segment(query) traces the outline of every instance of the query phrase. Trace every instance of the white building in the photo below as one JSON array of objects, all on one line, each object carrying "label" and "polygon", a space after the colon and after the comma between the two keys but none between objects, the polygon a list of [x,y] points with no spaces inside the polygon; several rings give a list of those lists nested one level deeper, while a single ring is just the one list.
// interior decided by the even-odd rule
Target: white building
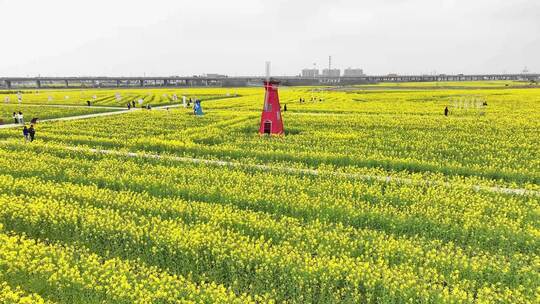
[{"label": "white building", "polygon": [[302,77],[318,77],[319,75],[319,70],[317,69],[303,69],[302,72]]},{"label": "white building", "polygon": [[340,77],[341,75],[341,70],[339,69],[323,69],[323,77]]},{"label": "white building", "polygon": [[357,68],[350,68],[350,67],[344,70],[344,76],[347,77],[355,77],[364,76],[364,74],[363,69]]}]

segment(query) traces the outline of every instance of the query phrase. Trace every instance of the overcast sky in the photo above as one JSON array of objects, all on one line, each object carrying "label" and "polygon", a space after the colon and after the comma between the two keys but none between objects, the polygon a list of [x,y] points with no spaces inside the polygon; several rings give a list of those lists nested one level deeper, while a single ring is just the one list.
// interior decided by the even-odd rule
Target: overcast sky
[{"label": "overcast sky", "polygon": [[80,76],[191,75],[207,73],[222,73],[232,75],[264,75],[264,60],[272,61],[272,75],[296,75],[305,67],[327,68],[329,54],[333,59],[333,67],[361,67],[370,75],[394,73],[404,74],[459,73],[518,73],[526,67],[533,72],[540,72],[540,0],[343,0],[322,1],[318,0],[191,0],[99,0],[85,1],[63,0],[0,0],[0,76]]}]

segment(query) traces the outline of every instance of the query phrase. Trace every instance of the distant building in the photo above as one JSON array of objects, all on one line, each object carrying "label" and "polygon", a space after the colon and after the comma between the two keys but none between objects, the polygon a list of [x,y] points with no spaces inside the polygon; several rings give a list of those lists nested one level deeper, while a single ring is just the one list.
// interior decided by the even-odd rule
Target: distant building
[{"label": "distant building", "polygon": [[341,75],[341,70],[339,69],[324,69],[322,74],[323,74],[324,77],[340,77]]},{"label": "distant building", "polygon": [[319,75],[319,70],[317,69],[303,69],[302,72],[302,77],[318,77]]},{"label": "distant building", "polygon": [[357,68],[348,68],[344,70],[344,75],[342,76],[349,77],[355,77],[364,76],[364,74],[363,69]]}]

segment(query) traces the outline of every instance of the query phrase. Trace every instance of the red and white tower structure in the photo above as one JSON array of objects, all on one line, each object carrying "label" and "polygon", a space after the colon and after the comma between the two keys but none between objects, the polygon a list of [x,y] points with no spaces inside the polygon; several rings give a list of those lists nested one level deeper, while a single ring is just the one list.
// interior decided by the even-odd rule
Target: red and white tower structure
[{"label": "red and white tower structure", "polygon": [[266,64],[266,79],[264,82],[265,93],[264,106],[261,116],[261,120],[260,125],[259,134],[278,135],[283,135],[284,133],[283,121],[282,118],[278,92],[279,81],[277,81],[270,79],[270,64],[268,61]]}]

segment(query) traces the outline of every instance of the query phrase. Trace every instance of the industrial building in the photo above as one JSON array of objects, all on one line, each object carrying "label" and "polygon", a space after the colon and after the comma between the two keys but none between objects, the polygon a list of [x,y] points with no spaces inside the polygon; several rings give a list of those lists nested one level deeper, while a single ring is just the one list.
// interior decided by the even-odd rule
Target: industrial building
[{"label": "industrial building", "polygon": [[343,76],[346,77],[358,77],[365,76],[363,70],[364,69],[356,68],[350,68],[350,67],[346,69],[345,68]]},{"label": "industrial building", "polygon": [[341,70],[339,69],[323,69],[322,76],[325,77],[340,77],[341,75]]},{"label": "industrial building", "polygon": [[319,76],[319,70],[317,69],[303,69],[302,72],[302,77],[309,78],[313,77],[314,78]]}]

